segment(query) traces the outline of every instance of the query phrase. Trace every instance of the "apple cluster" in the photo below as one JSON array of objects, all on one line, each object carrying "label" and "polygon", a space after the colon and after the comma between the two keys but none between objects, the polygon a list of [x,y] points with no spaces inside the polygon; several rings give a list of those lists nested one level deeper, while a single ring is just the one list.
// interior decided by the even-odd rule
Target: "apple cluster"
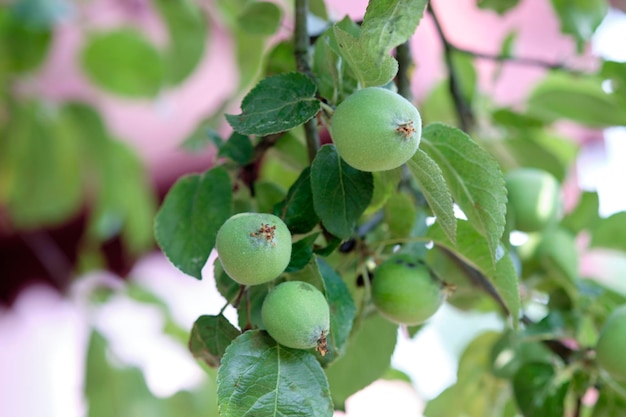
[{"label": "apple cluster", "polygon": [[[229,218],[218,231],[216,238],[216,248],[221,265],[228,276],[239,284],[249,286],[267,283],[279,277],[287,267],[291,257],[292,243],[291,234],[287,226],[279,217],[264,213],[239,213]],[[326,354],[326,340],[329,330],[329,306],[324,295],[313,285],[299,281],[288,281],[275,286],[267,295],[262,306],[262,320],[266,331],[279,343],[285,346],[298,349],[316,348],[321,354]]]}]

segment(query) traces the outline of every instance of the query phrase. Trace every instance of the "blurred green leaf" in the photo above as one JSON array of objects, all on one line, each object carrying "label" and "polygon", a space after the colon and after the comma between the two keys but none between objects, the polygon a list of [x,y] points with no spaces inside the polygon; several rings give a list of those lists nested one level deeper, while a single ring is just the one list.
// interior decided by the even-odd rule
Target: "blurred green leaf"
[{"label": "blurred green leaf", "polygon": [[551,0],[552,5],[558,16],[561,24],[561,32],[573,36],[577,43],[579,52],[582,52],[584,44],[590,40],[607,13],[609,8],[607,0]]},{"label": "blurred green leaf", "polygon": [[510,406],[508,381],[497,378],[491,372],[491,361],[490,352],[499,335],[494,332],[487,332],[479,335],[465,349],[459,362],[457,382],[428,403],[424,411],[424,415],[430,417],[482,417],[491,415],[502,417],[516,417],[515,408]]},{"label": "blurred green leaf", "polygon": [[475,229],[471,227],[467,221],[457,220],[457,236],[456,245],[451,243],[437,222],[428,229],[427,236],[433,239],[434,243],[447,249],[482,273],[488,282],[482,282],[484,288],[492,288],[504,304],[513,320],[513,325],[517,327],[520,307],[520,298],[517,273],[510,256],[499,246],[497,262],[493,263],[491,251],[486,242]]},{"label": "blurred green leaf", "polygon": [[527,363],[522,366],[515,375],[513,379],[513,390],[517,404],[524,417],[551,417],[564,415],[565,409],[565,398],[569,386],[569,382],[559,381],[552,364],[544,363]]},{"label": "blurred green leaf", "polygon": [[626,212],[622,211],[623,212],[617,212],[606,218],[599,219],[591,230],[591,247],[613,249],[626,252],[626,241],[623,236],[626,236]]},{"label": "blurred green leaf", "polygon": [[71,123],[56,110],[33,103],[24,103],[11,108],[12,114],[4,135],[0,140],[0,201],[6,206],[9,216],[17,227],[30,229],[58,224],[68,219],[71,215],[76,214],[82,203],[81,153],[80,136],[73,134]]},{"label": "blurred green leaf", "polygon": [[97,241],[104,241],[120,234],[128,250],[133,254],[137,254],[153,246],[153,218],[156,211],[156,203],[153,190],[141,161],[132,149],[125,143],[111,138],[100,116],[92,107],[79,103],[68,103],[61,108],[62,117],[71,124],[71,132],[65,132],[76,136],[81,145],[82,161],[82,180],[93,192],[92,210],[88,226],[88,237]]},{"label": "blurred green leaf", "polygon": [[125,28],[103,33],[92,34],[84,48],[81,56],[83,68],[91,80],[101,87],[117,94],[134,97],[153,97],[159,92],[163,84],[165,76],[164,63],[157,49],[151,44],[138,32],[131,28]]},{"label": "blurred green leaf", "polygon": [[179,179],[169,191],[155,219],[155,234],[157,241],[164,253],[173,264],[182,271],[198,279],[202,279],[201,271],[207,260],[215,244],[215,237],[220,227],[231,215],[232,196],[230,179],[226,170],[219,166],[199,175],[189,175]]},{"label": "blurred green leaf", "polygon": [[287,73],[266,78],[247,94],[242,103],[242,113],[238,115],[227,114],[226,119],[236,131],[242,134],[266,135],[285,131],[300,125],[312,118],[319,111],[320,103],[314,96],[316,91],[316,86],[307,76],[300,73]]},{"label": "blurred green leaf", "polygon": [[527,111],[529,115],[545,121],[551,122],[565,118],[592,127],[597,127],[619,125],[626,125],[626,111],[624,111],[624,105],[616,95],[605,92],[602,87],[601,80],[591,77],[576,76],[560,73],[551,73],[533,89],[527,103]]},{"label": "blurred green leaf", "polygon": [[116,367],[109,364],[110,353],[107,348],[106,340],[98,332],[92,332],[89,342],[86,363],[85,393],[88,404],[87,417],[108,417],[112,416],[139,417],[147,416],[156,417],[175,417],[183,415],[187,417],[217,417],[217,392],[214,377],[208,374],[206,376],[207,380],[193,391],[180,391],[172,396],[165,398],[159,398],[153,395],[148,388],[142,373],[139,369],[131,367]]},{"label": "blurred green leaf", "polygon": [[357,170],[349,166],[341,159],[333,145],[324,145],[318,152],[311,166],[311,186],[313,198],[313,204],[316,212],[327,230],[336,236],[345,239],[352,235],[357,221],[371,201],[373,189],[373,182],[371,173]]},{"label": "blurred green leaf", "polygon": [[247,331],[232,342],[227,349],[218,372],[218,402],[221,417],[240,417],[245,415],[311,417],[331,417],[334,413],[326,378],[321,367],[312,354],[306,351],[287,348],[278,344],[263,331]]},{"label": "blurred green leaf", "polygon": [[156,5],[167,26],[169,37],[169,41],[164,51],[163,62],[166,80],[171,84],[180,84],[197,66],[204,54],[208,37],[208,26],[206,17],[202,8],[195,2],[187,0],[178,1],[164,0],[157,0]]},{"label": "blurred green leaf", "polygon": [[[0,76],[5,72],[15,72],[19,73],[32,70],[36,68],[42,63],[48,52],[52,39],[52,34],[51,29],[46,25],[42,26],[37,26],[29,25],[21,19],[9,8],[0,8]],[[4,87],[0,87],[1,92]]]},{"label": "blurred green leaf", "polygon": [[510,10],[516,7],[520,0],[477,0],[477,6],[481,9],[489,9],[494,11],[500,15],[504,15],[506,13]]},{"label": "blurred green leaf", "polygon": [[252,2],[247,3],[244,9],[238,17],[237,21],[241,30],[255,35],[268,36],[273,34],[278,30],[282,15],[281,9],[274,3],[263,1]]},{"label": "blurred green leaf", "polygon": [[592,229],[599,220],[599,197],[597,192],[593,191],[583,191],[580,196],[578,203],[574,209],[565,215],[561,222],[561,225],[573,233],[577,233],[584,229],[590,228]]},{"label": "blurred green leaf", "polygon": [[390,365],[391,357],[395,347],[398,326],[388,321],[378,314],[376,314],[360,322],[351,335],[345,350],[344,355],[334,362],[325,370],[330,386],[332,396],[336,409],[344,410],[346,400],[349,396],[362,389],[384,375]]},{"label": "blurred green leaf", "polygon": [[229,158],[238,164],[243,166],[250,162],[254,153],[254,147],[250,139],[247,135],[243,135],[236,132],[233,132],[228,139],[220,147],[218,153],[218,157],[227,157]]}]

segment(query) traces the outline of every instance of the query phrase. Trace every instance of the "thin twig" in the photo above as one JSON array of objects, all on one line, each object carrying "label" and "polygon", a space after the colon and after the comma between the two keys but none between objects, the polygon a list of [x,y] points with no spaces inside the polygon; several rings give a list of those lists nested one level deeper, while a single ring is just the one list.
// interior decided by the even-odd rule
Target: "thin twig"
[{"label": "thin twig", "polygon": [[[313,79],[314,77],[309,64],[309,54],[310,42],[307,24],[308,4],[308,0],[295,0],[295,8],[294,51],[297,70]],[[320,146],[320,141],[317,129],[317,121],[315,117],[305,123],[304,126],[308,155],[311,162],[313,160]]]},{"label": "thin twig", "polygon": [[552,63],[539,59],[506,55],[490,54],[459,47],[449,43],[450,47],[456,52],[462,53],[477,58],[500,62],[509,62],[527,66],[534,66],[554,70],[563,70],[569,72],[578,72],[578,71],[569,67],[562,63]]},{"label": "thin twig", "polygon": [[396,84],[400,95],[401,95],[411,102],[413,101],[413,96],[410,83],[411,79],[410,78],[414,64],[411,54],[410,46],[408,42],[404,42],[396,48],[396,58],[398,62],[398,73],[396,79]]},{"label": "thin twig", "polygon": [[460,83],[460,79],[452,60],[452,56],[455,49],[450,43],[444,33],[438,18],[430,3],[428,9],[433,19],[437,31],[444,48],[444,57],[449,75],[449,88],[455,107],[461,129],[467,132],[474,126],[474,116],[471,108],[463,96]]}]

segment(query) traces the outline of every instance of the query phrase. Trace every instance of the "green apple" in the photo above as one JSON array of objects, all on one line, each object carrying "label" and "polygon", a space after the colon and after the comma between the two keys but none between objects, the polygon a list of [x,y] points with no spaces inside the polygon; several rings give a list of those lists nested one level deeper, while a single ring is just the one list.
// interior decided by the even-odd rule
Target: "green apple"
[{"label": "green apple", "polygon": [[324,295],[314,285],[301,281],[288,281],[280,284],[268,293],[263,303],[261,312],[262,322],[268,334],[281,345],[297,349],[305,349],[316,348],[321,354],[326,354],[326,338],[329,332],[330,322],[329,306]]},{"label": "green apple", "polygon": [[527,232],[533,232],[542,230],[556,221],[560,208],[560,184],[549,172],[533,168],[521,168],[510,172],[506,176],[506,183],[508,194],[508,207],[516,230]]},{"label": "green apple", "polygon": [[337,106],[331,121],[331,135],[338,153],[346,163],[355,168],[364,171],[382,171],[397,168],[409,160],[417,150],[421,139],[422,124],[420,114],[413,104],[397,93],[378,87],[368,87],[355,92]]},{"label": "green apple", "polygon": [[264,213],[239,213],[229,218],[220,228],[216,237],[216,249],[224,271],[235,281],[243,285],[258,285],[275,279],[285,270],[290,260],[292,247],[291,234],[283,221],[275,215]]},{"label": "green apple", "polygon": [[396,254],[387,259],[375,269],[371,288],[373,301],[379,312],[388,319],[399,324],[414,325],[421,324],[433,315],[442,304],[445,298],[444,284],[422,260],[407,254]]}]

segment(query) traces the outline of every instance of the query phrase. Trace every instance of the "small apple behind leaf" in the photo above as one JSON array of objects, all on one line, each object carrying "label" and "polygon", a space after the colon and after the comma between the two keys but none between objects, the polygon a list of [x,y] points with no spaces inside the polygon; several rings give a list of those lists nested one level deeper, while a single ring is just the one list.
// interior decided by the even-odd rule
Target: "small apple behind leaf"
[{"label": "small apple behind leaf", "polygon": [[556,178],[546,171],[533,168],[522,168],[509,172],[506,176],[506,183],[508,194],[508,209],[513,220],[515,229],[524,232],[532,232],[541,231],[556,221],[560,208],[560,185]]},{"label": "small apple behind leaf", "polygon": [[374,276],[371,289],[373,303],[384,317],[395,323],[410,325],[416,325],[424,322],[436,313],[445,300],[447,290],[445,285],[422,260],[408,254],[396,254],[387,259],[374,270]]},{"label": "small apple behind leaf", "polygon": [[421,139],[422,125],[421,116],[413,104],[397,93],[378,87],[368,87],[355,92],[337,106],[331,119],[331,135],[338,153],[347,164],[359,170],[371,172],[389,170],[399,167],[410,159],[417,150]]}]

